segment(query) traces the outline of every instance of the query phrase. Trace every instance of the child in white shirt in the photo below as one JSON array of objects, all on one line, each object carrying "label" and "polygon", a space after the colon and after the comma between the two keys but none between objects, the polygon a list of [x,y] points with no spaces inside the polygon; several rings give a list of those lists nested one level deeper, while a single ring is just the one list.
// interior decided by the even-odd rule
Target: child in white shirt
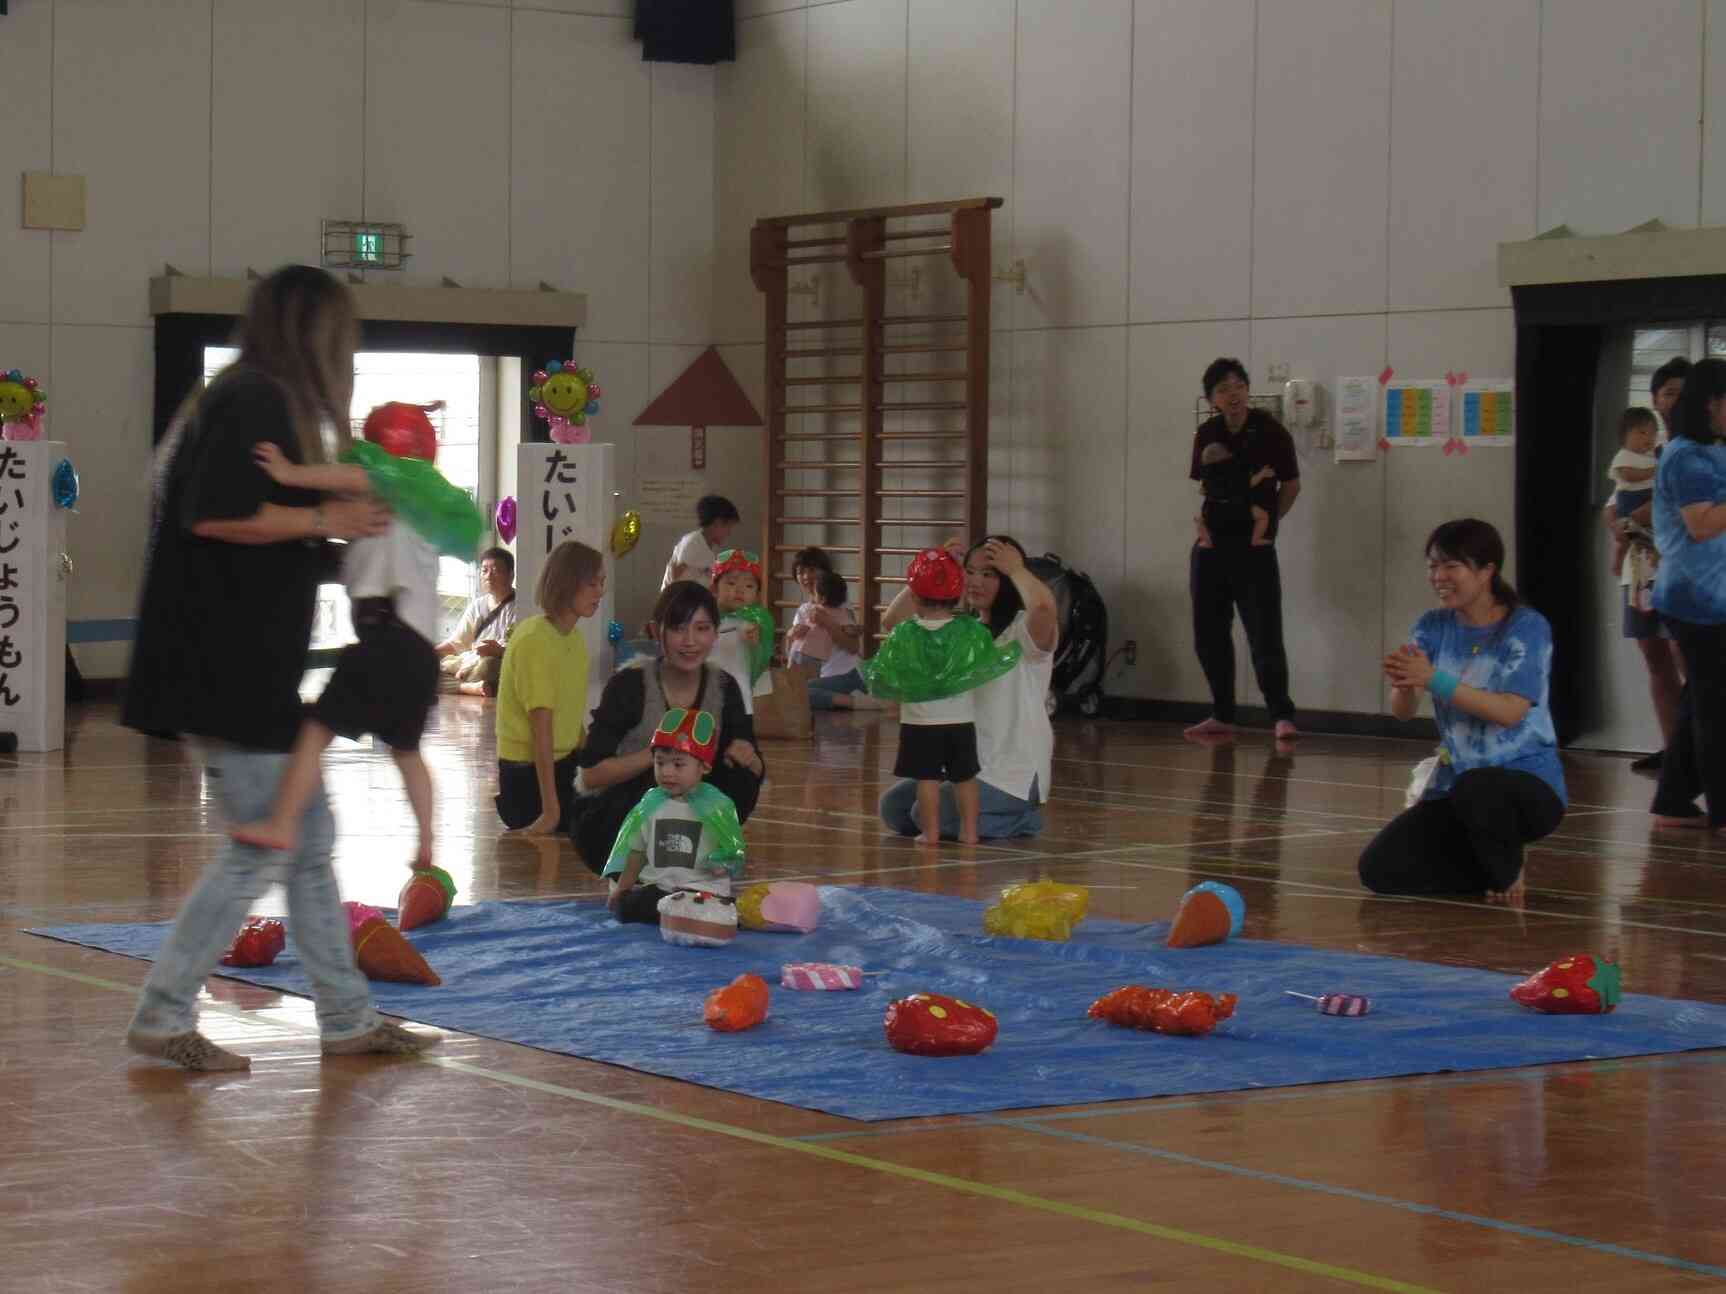
[{"label": "child in white shirt", "polygon": [[709,494],[699,500],[697,506],[698,528],[684,535],[675,547],[666,567],[662,581],[662,589],[679,580],[691,580],[705,585],[710,582],[712,565],[718,552],[725,548],[728,537],[740,520],[738,509],[728,498]]},{"label": "child in white shirt", "polygon": [[[1608,475],[1616,487],[1612,503],[1615,518],[1622,523],[1631,520],[1635,512],[1650,502],[1653,496],[1653,478],[1658,465],[1656,441],[1659,426],[1651,409],[1633,406],[1622,414],[1620,428],[1620,449],[1610,463]],[[1621,574],[1628,540],[1639,538],[1633,534],[1622,537],[1614,550],[1613,575]]]}]

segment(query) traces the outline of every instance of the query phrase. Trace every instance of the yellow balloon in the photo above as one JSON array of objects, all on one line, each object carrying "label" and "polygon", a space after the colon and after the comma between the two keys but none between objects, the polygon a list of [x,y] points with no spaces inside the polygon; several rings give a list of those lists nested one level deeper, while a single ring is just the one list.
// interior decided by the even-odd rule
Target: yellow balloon
[{"label": "yellow balloon", "polygon": [[628,510],[619,516],[612,527],[610,538],[610,547],[614,556],[620,558],[630,552],[638,543],[641,532],[641,518],[638,511]]}]

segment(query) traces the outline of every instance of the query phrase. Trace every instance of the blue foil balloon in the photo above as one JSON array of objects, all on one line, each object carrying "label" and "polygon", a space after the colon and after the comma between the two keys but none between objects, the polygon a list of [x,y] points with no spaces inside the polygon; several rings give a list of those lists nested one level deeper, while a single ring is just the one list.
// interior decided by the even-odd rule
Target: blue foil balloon
[{"label": "blue foil balloon", "polygon": [[563,366],[560,360],[552,360],[547,362],[544,367],[544,371],[548,374],[556,374],[562,371]]},{"label": "blue foil balloon", "polygon": [[607,639],[614,644],[623,641],[625,631],[623,626],[618,620],[610,620],[607,627]]},{"label": "blue foil balloon", "polygon": [[583,411],[588,416],[596,415],[600,410],[600,402],[596,399],[592,399],[587,402]]},{"label": "blue foil balloon", "polygon": [[73,509],[79,497],[79,477],[69,458],[62,458],[56,464],[51,475],[51,491],[54,504],[61,509]]}]

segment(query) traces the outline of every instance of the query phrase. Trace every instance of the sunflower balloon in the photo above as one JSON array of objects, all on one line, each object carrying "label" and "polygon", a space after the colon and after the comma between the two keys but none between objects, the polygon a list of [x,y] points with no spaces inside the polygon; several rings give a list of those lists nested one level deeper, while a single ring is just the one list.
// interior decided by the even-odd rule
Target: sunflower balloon
[{"label": "sunflower balloon", "polygon": [[46,410],[46,391],[34,378],[25,376],[18,368],[0,372],[0,439],[23,441],[40,439],[43,434],[42,420]]},{"label": "sunflower balloon", "polygon": [[548,422],[552,441],[560,443],[587,443],[592,437],[586,426],[587,419],[600,411],[600,390],[591,369],[577,366],[574,361],[552,361],[532,375],[528,396],[534,405],[534,414]]}]

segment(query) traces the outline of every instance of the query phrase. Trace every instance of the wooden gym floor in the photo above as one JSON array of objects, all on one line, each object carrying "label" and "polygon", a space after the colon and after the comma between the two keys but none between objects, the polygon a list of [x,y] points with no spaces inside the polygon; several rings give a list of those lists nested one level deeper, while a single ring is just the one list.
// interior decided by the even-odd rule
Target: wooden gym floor
[{"label": "wooden gym floor", "polygon": [[[64,753],[0,757],[0,1289],[34,1291],[750,1291],[1265,1290],[1634,1291],[1726,1288],[1726,1139],[1720,1114],[1725,1052],[867,1125],[487,1040],[451,1035],[429,1061],[319,1060],[308,1001],[212,979],[205,1030],[255,1058],[249,1075],[191,1076],[128,1056],[119,1043],[145,964],[19,934],[31,924],[168,919],[220,840],[189,751],[118,729],[111,705],[74,712]],[[1137,920],[1165,917],[1195,880],[1224,877],[1246,896],[1248,936],[1525,972],[1569,951],[1615,950],[1634,991],[1726,1002],[1726,845],[1648,828],[1650,786],[1617,758],[1566,757],[1575,806],[1558,834],[1531,852],[1526,912],[1469,902],[1373,900],[1354,881],[1357,851],[1399,803],[1416,744],[1310,736],[1287,758],[1255,734],[1231,749],[1194,748],[1165,725],[1062,722],[1045,837],[1005,847],[927,851],[880,833],[873,809],[893,756],[894,726],[869,715],[821,717],[813,747],[768,743],[771,786],[748,830],[754,876],[813,876],[974,896],[1034,875],[1097,885],[1093,913]],[[484,702],[446,696],[427,751],[438,777],[440,856],[469,900],[598,894],[568,844],[499,838],[490,804],[493,746]],[[337,867],[347,896],[386,904],[400,884],[411,818],[388,758],[342,742],[325,762],[342,832]]]}]

